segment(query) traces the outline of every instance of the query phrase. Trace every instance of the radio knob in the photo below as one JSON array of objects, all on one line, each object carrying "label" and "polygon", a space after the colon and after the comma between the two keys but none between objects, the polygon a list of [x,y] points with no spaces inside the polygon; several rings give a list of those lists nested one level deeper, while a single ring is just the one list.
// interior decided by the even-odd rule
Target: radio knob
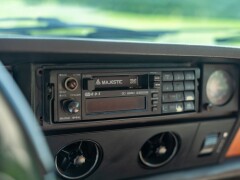
[{"label": "radio knob", "polygon": [[66,112],[74,114],[79,112],[80,110],[80,103],[78,101],[72,100],[67,100],[63,101],[63,108],[65,112],[66,110]]},{"label": "radio knob", "polygon": [[65,81],[64,83],[65,89],[69,91],[73,91],[77,89],[78,87],[78,83],[77,79],[72,77],[68,77]]}]

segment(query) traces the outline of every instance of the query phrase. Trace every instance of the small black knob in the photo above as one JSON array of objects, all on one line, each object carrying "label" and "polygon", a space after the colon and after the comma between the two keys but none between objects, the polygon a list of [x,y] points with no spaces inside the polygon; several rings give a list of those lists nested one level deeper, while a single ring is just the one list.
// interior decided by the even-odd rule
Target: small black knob
[{"label": "small black knob", "polygon": [[208,111],[212,111],[213,107],[214,106],[210,103],[208,103],[204,105],[206,110]]},{"label": "small black knob", "polygon": [[65,112],[66,110],[66,112],[74,114],[79,112],[80,110],[80,103],[78,101],[72,100],[67,100],[63,101],[63,108]]}]

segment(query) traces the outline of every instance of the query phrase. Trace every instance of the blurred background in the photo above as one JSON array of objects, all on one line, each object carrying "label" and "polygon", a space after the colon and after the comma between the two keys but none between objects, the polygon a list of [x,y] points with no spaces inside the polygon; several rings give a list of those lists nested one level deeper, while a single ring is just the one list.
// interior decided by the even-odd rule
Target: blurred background
[{"label": "blurred background", "polygon": [[240,46],[240,11],[239,0],[203,0],[199,1],[187,0],[92,0],[1,0],[0,13],[0,31],[1,37],[26,36],[81,38],[104,39],[111,39],[129,41],[140,41],[160,43],[189,44],[214,45],[227,46]]}]

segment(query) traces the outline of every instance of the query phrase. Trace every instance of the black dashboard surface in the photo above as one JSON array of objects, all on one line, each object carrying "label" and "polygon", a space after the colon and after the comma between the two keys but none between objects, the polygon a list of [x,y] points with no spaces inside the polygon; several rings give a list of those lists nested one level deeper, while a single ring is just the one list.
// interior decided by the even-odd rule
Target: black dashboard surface
[{"label": "black dashboard surface", "polygon": [[[29,102],[45,135],[57,165],[61,160],[63,151],[73,152],[78,142],[85,143],[84,148],[94,147],[91,143],[95,143],[96,152],[89,150],[91,155],[97,152],[97,160],[90,172],[82,172],[87,179],[126,179],[130,178],[177,179],[217,179],[238,176],[240,167],[237,156],[225,157],[239,128],[239,78],[240,48],[187,45],[179,45],[127,42],[102,41],[71,39],[15,39],[0,39],[0,59],[10,71]],[[152,73],[143,76],[148,78],[147,85],[143,85],[143,91],[147,87],[151,93],[156,93],[155,89],[150,87],[152,75],[158,73],[162,76],[166,72],[171,74],[189,72],[195,69],[199,70],[199,77],[195,81],[194,90],[196,97],[192,99],[185,99],[184,103],[195,100],[196,111],[186,113],[156,114],[142,114],[131,116],[112,115],[105,119],[105,113],[99,118],[87,118],[87,122],[81,120],[59,123],[49,117],[56,112],[66,113],[61,108],[61,101],[56,97],[64,95],[71,96],[76,94],[55,90],[64,84],[55,76],[49,75],[51,71],[64,71],[63,75],[69,76],[77,72],[79,77],[84,76],[92,81],[95,77],[90,74],[99,73],[103,76],[116,77],[112,74],[123,72],[127,75],[132,74],[142,78],[142,74],[138,75],[137,72],[147,71]],[[215,105],[210,102],[206,89],[210,76],[216,72],[223,71],[230,74],[233,90],[227,101],[220,105]],[[164,154],[172,144],[177,144],[176,151],[167,163],[155,168],[146,167],[139,156],[141,150],[142,155],[146,151],[144,143],[163,136],[164,144],[156,148],[159,152]],[[107,93],[106,89],[100,90],[84,89],[84,78],[76,79],[83,88],[77,90],[81,94],[78,100],[81,106],[85,106],[85,99],[82,92],[89,93]],[[163,84],[175,84],[180,82],[160,80],[161,90],[157,91],[161,100],[164,94],[175,94],[174,89],[169,92],[161,88]],[[56,164],[59,174],[78,173],[59,168]],[[75,159],[71,159],[72,163],[76,162],[76,158],[81,158],[80,164],[85,165],[85,157],[78,155]],[[215,148],[205,145],[217,141]],[[132,94],[134,89],[123,89]],[[165,104],[161,101],[158,107],[162,108]],[[153,99],[149,96],[143,97],[149,99],[149,104]],[[55,87],[49,91],[49,85]],[[185,94],[185,91],[177,90],[181,93]],[[158,154],[153,161],[159,158]],[[220,84],[225,82],[220,79]],[[184,80],[179,81],[184,84]],[[49,101],[52,97],[53,101]]]}]

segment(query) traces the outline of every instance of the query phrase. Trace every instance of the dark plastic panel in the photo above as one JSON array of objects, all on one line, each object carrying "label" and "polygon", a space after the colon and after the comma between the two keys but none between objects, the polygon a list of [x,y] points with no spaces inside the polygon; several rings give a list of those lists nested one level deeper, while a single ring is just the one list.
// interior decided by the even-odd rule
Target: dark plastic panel
[{"label": "dark plastic panel", "polygon": [[[234,119],[219,120],[216,121],[206,122],[201,124],[195,140],[194,139],[199,123],[190,123],[178,125],[155,126],[142,128],[135,128],[109,131],[86,133],[73,134],[54,136],[48,136],[47,138],[53,154],[55,156],[58,151],[64,146],[71,143],[82,139],[95,141],[100,144],[103,150],[103,160],[99,167],[94,174],[89,177],[89,179],[119,179],[140,176],[153,174],[182,169],[189,166],[193,167],[197,165],[217,163],[218,156],[209,156],[205,158],[204,163],[201,163],[202,159],[195,158],[195,154],[198,150],[202,143],[202,139],[208,132],[217,131],[223,132],[227,131],[229,134],[234,122]],[[164,166],[156,169],[149,169],[142,166],[139,162],[138,153],[142,146],[148,139],[157,134],[166,131],[170,131],[176,133],[180,139],[180,148],[173,160]],[[191,161],[192,158],[193,164]]]},{"label": "dark plastic panel", "polygon": [[[19,38],[19,37],[15,39],[13,38],[0,38],[0,52],[6,53],[39,53],[42,55],[43,53],[74,54],[80,53],[83,54],[116,54],[120,55],[124,54],[133,55],[155,55],[178,56],[186,56],[205,57],[232,58],[240,58],[240,53],[239,48],[223,47],[206,46],[190,45],[162,44],[150,43],[140,43],[115,41],[111,41],[97,40],[98,41],[83,39],[57,39],[27,38]],[[180,63],[184,61],[181,57],[176,60]],[[116,62],[118,60],[111,59],[112,62]],[[59,62],[59,59],[54,59]],[[39,61],[37,59],[32,61]]]},{"label": "dark plastic panel", "polygon": [[[239,88],[239,70],[236,66],[227,64],[205,64],[204,63],[202,73],[203,71],[202,78],[202,106],[201,106],[203,111],[208,111],[208,113],[218,112],[222,112],[237,111],[238,109],[238,100],[239,94],[237,93]],[[233,82],[234,88],[233,96],[231,97],[230,101],[225,104],[221,106],[214,106],[209,110],[206,109],[206,105],[210,103],[206,93],[206,87],[208,79],[215,70],[222,70],[228,72],[231,77]]]},{"label": "dark plastic panel", "polygon": [[[5,65],[13,65],[15,71],[14,76],[27,98],[31,103],[35,112],[43,125],[42,127],[46,134],[63,134],[56,136],[48,136],[48,140],[54,155],[62,146],[82,138],[85,139],[97,139],[106,150],[110,147],[108,151],[115,154],[105,156],[100,167],[91,178],[100,179],[96,176],[112,179],[119,176],[126,177],[126,172],[130,172],[130,176],[135,176],[134,172],[140,172],[138,176],[154,173],[161,174],[161,172],[170,171],[175,163],[176,169],[180,168],[181,163],[191,167],[191,164],[185,164],[184,158],[188,155],[189,151],[188,147],[192,145],[193,134],[189,137],[188,133],[195,131],[197,125],[201,120],[206,122],[215,119],[210,126],[215,128],[221,130],[222,123],[229,127],[233,120],[226,120],[229,124],[219,119],[220,118],[232,116],[237,117],[238,105],[238,94],[233,98],[229,106],[220,107],[209,112],[204,110],[200,113],[192,113],[179,115],[147,117],[141,118],[117,119],[111,119],[107,121],[102,121],[80,124],[73,123],[65,124],[51,124],[45,123],[41,117],[43,115],[39,104],[42,94],[35,90],[43,88],[41,82],[41,75],[35,67],[42,67],[42,63],[51,64],[58,67],[61,64],[67,65],[71,63],[81,63],[81,66],[86,68],[91,64],[91,69],[104,68],[118,68],[120,67],[129,68],[131,63],[131,67],[151,68],[157,66],[165,66],[166,63],[171,63],[172,67],[176,66],[176,63],[180,63],[185,67],[197,66],[206,63],[212,63],[211,67],[220,67],[216,63],[222,63],[221,67],[225,67],[226,63],[232,63],[231,67],[237,68],[231,73],[239,70],[240,51],[239,48],[184,45],[172,45],[160,44],[138,43],[116,42],[93,41],[76,39],[72,40],[56,39],[48,39],[0,38],[0,57]],[[138,159],[135,154],[141,143],[155,133],[168,129],[173,130],[179,127],[179,132],[183,131],[182,136],[189,140],[187,147],[176,156],[182,161],[178,163],[174,160],[164,167],[154,170],[148,170],[141,167],[136,163],[128,160]],[[231,163],[228,164],[214,165],[209,168],[197,168],[196,171],[185,171],[170,173],[165,176],[158,176],[154,179],[186,179],[194,179],[197,177],[209,177],[208,175],[214,175],[234,171],[239,171],[239,162]],[[99,132],[83,133],[85,131],[113,129],[120,128],[133,127],[142,126],[141,128]],[[196,122],[184,125],[176,125],[185,122]],[[160,122],[162,124],[170,123],[174,125],[159,126]],[[148,125],[159,125],[154,127],[142,127]],[[203,66],[203,71],[207,70],[208,65]],[[203,95],[202,106],[206,102]],[[204,135],[209,132],[206,127],[206,132],[203,130]],[[32,87],[29,87],[30,76]],[[238,79],[237,73],[232,75]],[[135,158],[127,158],[133,154]],[[128,165],[134,165],[130,170]],[[62,133],[75,133],[79,134],[64,134]],[[105,174],[100,174],[103,169]],[[30,63],[41,63],[32,65]],[[211,163],[216,162],[215,158]],[[203,135],[198,135],[202,139]],[[200,146],[201,142],[196,145]],[[108,177],[107,171],[110,172]],[[226,111],[222,111],[225,107]],[[112,166],[114,171],[111,171]]]},{"label": "dark plastic panel", "polygon": [[[197,123],[193,124],[189,124],[174,126],[161,126],[141,128],[127,129],[111,131],[76,134],[63,135],[55,136],[51,136],[47,137],[49,144],[54,156],[64,146],[80,139],[91,140],[95,141],[100,144],[103,150],[103,158],[102,162],[99,167],[94,174],[89,177],[89,179],[118,179],[151,174],[154,173],[158,173],[166,171],[180,169],[183,164],[193,140],[194,135],[197,129],[198,125]],[[177,134],[181,139],[180,143],[181,143],[179,151],[177,153],[175,158],[166,165],[160,168],[156,169],[148,169],[144,167],[139,163],[138,154],[142,146],[148,139],[157,134],[166,131],[171,131]]]},{"label": "dark plastic panel", "polygon": [[[88,68],[82,68],[80,64],[76,64],[75,66],[68,66],[69,70],[65,67],[60,67],[57,69],[56,67],[48,66],[43,67],[44,71],[43,89],[38,89],[42,92],[48,90],[47,84],[50,83],[54,85],[54,91],[55,95],[54,99],[52,112],[49,112],[50,108],[48,105],[49,103],[49,93],[44,94],[45,103],[41,103],[40,106],[45,108],[45,119],[47,119],[47,123],[51,117],[46,113],[54,114],[53,119],[49,122],[64,122],[60,120],[63,117],[69,118],[65,122],[74,121],[77,123],[82,123],[83,120],[89,120],[100,119],[104,120],[114,118],[125,118],[141,116],[151,116],[156,115],[165,114],[161,112],[162,107],[161,98],[161,88],[152,88],[153,81],[151,78],[155,75],[166,71],[171,72],[176,72],[178,71],[186,73],[189,72],[193,72],[195,77],[193,81],[194,85],[194,90],[188,92],[193,92],[194,96],[194,100],[192,101],[194,104],[194,109],[190,111],[176,112],[168,112],[168,114],[177,114],[194,112],[198,111],[199,98],[198,83],[200,76],[200,70],[197,68],[162,68],[142,69],[138,68],[134,69],[97,69],[91,70]],[[122,74],[130,76],[131,75],[148,75],[150,79],[144,84],[146,87],[139,89],[121,89],[117,90],[109,88],[108,91],[95,91],[102,95],[88,97],[84,95],[89,93],[94,94],[93,91],[84,90],[80,88],[73,92],[69,92],[62,88],[62,84],[64,83],[65,76],[76,75],[81,76],[80,73],[88,78],[94,76],[99,77],[108,75],[110,77],[115,76],[119,76]],[[144,100],[144,106],[146,104],[146,108],[128,108],[123,111],[114,111],[110,113],[99,112],[94,114],[90,114],[87,111],[87,99],[94,99],[106,97],[129,97],[140,96],[140,95],[146,98],[146,102]],[[74,100],[81,102],[82,115],[82,119],[78,118],[73,119],[76,115],[63,112],[61,103],[60,102],[64,99],[72,99],[74,94]],[[157,102],[157,111],[152,111],[153,104],[152,93],[158,93],[159,95]],[[83,84],[84,79],[78,78],[79,84]],[[121,95],[124,93],[130,93],[126,95]],[[64,93],[60,94],[63,89]],[[76,116],[80,116],[80,112]],[[64,77],[59,78],[60,75]],[[175,101],[169,101],[172,102],[177,102]],[[162,85],[162,81],[160,81]]]},{"label": "dark plastic panel", "polygon": [[[204,122],[200,124],[198,131],[191,149],[189,153],[187,161],[189,165],[189,167],[196,165],[203,165],[210,164],[218,162],[219,157],[227,140],[231,133],[233,126],[234,120],[232,119],[228,119],[226,120],[219,120],[207,122]],[[219,136],[217,145],[213,153],[208,155],[202,156],[200,156],[200,151],[202,147],[202,145],[206,137],[211,134],[218,134]],[[223,137],[225,132],[226,134],[227,132],[227,137]]]}]

